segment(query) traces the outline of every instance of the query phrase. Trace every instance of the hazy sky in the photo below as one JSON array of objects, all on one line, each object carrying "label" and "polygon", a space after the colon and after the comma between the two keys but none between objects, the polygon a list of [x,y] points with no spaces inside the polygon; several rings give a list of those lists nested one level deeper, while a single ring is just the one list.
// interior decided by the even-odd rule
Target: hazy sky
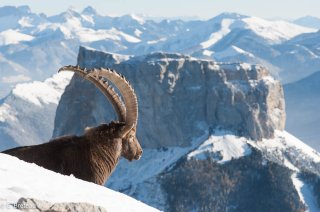
[{"label": "hazy sky", "polygon": [[0,6],[9,5],[28,5],[31,7],[32,11],[38,13],[43,12],[48,15],[58,14],[71,6],[78,10],[80,10],[89,5],[94,7],[100,14],[108,15],[121,15],[131,13],[144,14],[150,16],[170,17],[189,16],[195,16],[203,18],[210,18],[222,12],[234,12],[267,18],[279,18],[292,19],[303,16],[310,15],[320,17],[320,0],[90,0],[56,0],[52,1],[38,0],[0,0]]}]

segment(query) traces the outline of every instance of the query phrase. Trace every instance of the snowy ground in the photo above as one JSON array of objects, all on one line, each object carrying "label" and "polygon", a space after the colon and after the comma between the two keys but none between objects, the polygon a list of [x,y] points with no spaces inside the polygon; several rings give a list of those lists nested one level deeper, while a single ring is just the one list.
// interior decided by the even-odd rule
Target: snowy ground
[{"label": "snowy ground", "polygon": [[[9,205],[17,202],[19,198],[23,197],[28,198],[33,198],[48,201],[52,203],[63,202],[84,202],[103,207],[109,212],[114,211],[118,212],[121,211],[140,211],[158,211],[158,210],[123,194],[95,184],[86,182],[75,178],[71,176],[66,176],[47,170],[36,165],[24,162],[16,158],[4,154],[0,154],[0,210],[8,209]],[[9,211],[13,211],[11,208]]]}]

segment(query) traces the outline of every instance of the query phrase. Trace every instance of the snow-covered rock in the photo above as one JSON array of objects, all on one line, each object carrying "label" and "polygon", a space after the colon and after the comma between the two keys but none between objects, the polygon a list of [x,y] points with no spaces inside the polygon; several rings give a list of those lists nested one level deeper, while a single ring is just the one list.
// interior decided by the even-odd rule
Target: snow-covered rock
[{"label": "snow-covered rock", "polygon": [[27,163],[9,155],[0,154],[0,210],[7,209],[13,211],[13,207],[11,204],[15,205],[19,201],[20,204],[26,204],[25,207],[32,207],[40,203],[39,201],[33,202],[33,205],[28,204],[28,201],[23,201],[19,198],[29,198],[46,201],[53,204],[55,203],[55,209],[60,208],[68,204],[62,204],[68,202],[73,206],[71,211],[76,211],[75,208],[80,208],[84,206],[81,203],[89,204],[102,207],[107,211],[124,211],[159,211],[132,198],[120,193],[98,185],[77,179],[72,176],[66,176],[45,169],[34,164]]}]

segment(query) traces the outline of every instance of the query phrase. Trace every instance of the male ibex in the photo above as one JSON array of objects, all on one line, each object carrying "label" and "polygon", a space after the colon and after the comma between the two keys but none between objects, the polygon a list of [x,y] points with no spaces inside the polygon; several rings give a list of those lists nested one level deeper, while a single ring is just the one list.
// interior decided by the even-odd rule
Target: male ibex
[{"label": "male ibex", "polygon": [[[112,70],[103,68],[90,70],[82,69],[78,66],[65,66],[58,71],[73,71],[86,79],[94,83],[110,101],[117,114],[119,121],[106,124],[102,124],[93,128],[86,129],[85,134],[81,136],[65,136],[54,139],[47,143],[31,146],[26,146],[14,148],[3,152],[10,155],[15,156],[22,160],[33,163],[56,172],[66,175],[73,175],[78,178],[88,181],[103,185],[114,169],[121,155],[130,161],[134,159],[139,160],[142,154],[142,149],[136,137],[136,132],[138,113],[138,105],[136,96],[131,86],[123,77]],[[109,81],[117,87],[123,98],[124,104],[119,96],[107,81]]]}]

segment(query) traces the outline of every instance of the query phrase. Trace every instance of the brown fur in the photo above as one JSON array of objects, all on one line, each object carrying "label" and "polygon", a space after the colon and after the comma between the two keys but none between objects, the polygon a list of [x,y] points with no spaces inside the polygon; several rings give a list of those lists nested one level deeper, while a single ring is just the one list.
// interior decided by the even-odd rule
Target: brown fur
[{"label": "brown fur", "polygon": [[112,172],[115,168],[119,160],[120,156],[124,156],[127,160],[139,159],[142,153],[142,150],[136,138],[131,138],[136,132],[130,132],[123,138],[120,137],[120,133],[125,124],[121,123],[112,122],[109,124],[102,124],[97,127],[86,130],[85,134],[81,136],[66,136],[60,137],[43,144],[32,146],[19,147],[4,151],[1,153],[9,154],[27,162],[34,163],[45,168],[65,175],[69,175],[73,174],[75,177],[98,184],[103,185]]}]

